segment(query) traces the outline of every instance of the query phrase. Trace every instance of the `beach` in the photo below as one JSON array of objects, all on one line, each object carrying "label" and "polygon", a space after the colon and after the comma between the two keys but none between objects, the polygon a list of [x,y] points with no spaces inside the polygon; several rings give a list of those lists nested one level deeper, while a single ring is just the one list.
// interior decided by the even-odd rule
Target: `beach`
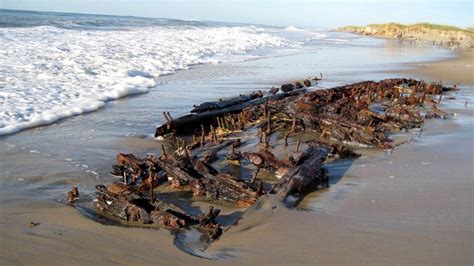
[{"label": "beach", "polygon": [[472,66],[474,61],[472,51],[457,51],[457,58],[444,60],[433,62],[428,62],[411,64],[409,65],[415,69],[404,71],[399,71],[398,73],[425,78],[433,80],[449,81],[455,84],[468,85],[473,85],[474,82]]},{"label": "beach", "polygon": [[[248,264],[292,265],[297,264],[419,264],[442,265],[449,264],[472,265],[474,259],[471,251],[473,246],[472,184],[473,170],[473,107],[472,54],[460,53],[426,47],[406,47],[395,42],[366,38],[358,46],[338,48],[332,43],[303,51],[248,58],[217,64],[198,65],[157,79],[157,87],[147,93],[105,103],[99,111],[72,117],[44,126],[1,137],[0,188],[0,261],[2,265],[33,264],[68,265],[91,264],[165,264],[169,265]],[[266,90],[272,86],[303,77],[315,76],[323,71],[325,77],[316,87],[325,88],[366,80],[378,80],[390,77],[412,77],[458,85],[459,91],[444,99],[438,107],[451,114],[447,119],[427,120],[422,130],[409,135],[412,140],[391,150],[361,150],[362,156],[354,160],[339,160],[327,165],[331,187],[310,193],[295,209],[289,209],[271,196],[265,196],[250,210],[223,208],[223,216],[228,217],[243,214],[242,218],[203,252],[192,246],[194,242],[183,242],[187,247],[170,230],[122,227],[98,220],[90,209],[96,184],[113,182],[118,179],[109,175],[116,153],[125,152],[143,156],[148,153],[158,153],[161,144],[152,137],[155,127],[163,122],[162,111],[170,111],[175,118],[188,113],[193,104],[222,97],[229,97],[259,89]],[[75,208],[66,203],[66,193],[72,186],[78,186],[81,196]],[[400,134],[393,137],[403,139],[406,135]]]}]

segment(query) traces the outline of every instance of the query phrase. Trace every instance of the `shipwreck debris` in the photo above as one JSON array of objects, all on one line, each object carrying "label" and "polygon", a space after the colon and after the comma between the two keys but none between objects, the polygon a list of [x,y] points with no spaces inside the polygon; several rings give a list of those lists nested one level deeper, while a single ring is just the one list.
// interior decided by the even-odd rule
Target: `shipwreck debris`
[{"label": "shipwreck debris", "polygon": [[[166,123],[156,128],[155,137],[162,136],[164,141],[169,141],[171,147],[161,145],[161,156],[150,154],[141,159],[131,154],[118,154],[111,173],[122,178],[122,182],[97,186],[97,210],[124,222],[179,228],[197,227],[207,233],[211,239],[217,239],[225,229],[216,221],[221,211],[210,205],[208,211],[197,216],[163,199],[160,193],[160,184],[175,190],[189,189],[193,196],[192,201],[204,197],[216,202],[224,202],[240,207],[253,206],[263,194],[274,194],[289,207],[295,206],[308,191],[329,187],[329,179],[324,162],[340,158],[354,158],[360,155],[354,150],[361,146],[369,148],[391,149],[395,146],[389,134],[421,127],[425,119],[445,117],[446,113],[437,107],[441,95],[457,88],[411,79],[398,78],[379,81],[367,81],[326,89],[306,90],[313,85],[310,79],[284,84],[280,88],[272,87],[266,95],[259,91],[233,98],[195,105],[192,114],[173,119],[167,111],[163,113]],[[322,73],[311,80],[318,81],[323,78]],[[71,191],[72,203],[77,196]],[[264,174],[272,177],[261,178]]]},{"label": "shipwreck debris", "polygon": [[294,166],[289,171],[289,172],[282,177],[279,182],[273,185],[271,192],[277,194],[283,201],[291,194],[302,194],[307,191],[311,184],[313,184],[317,186],[322,185],[325,187],[329,187],[329,180],[323,167],[323,163],[327,156],[327,151],[323,148],[316,146],[311,146],[303,152],[297,160]]},{"label": "shipwreck debris", "polygon": [[70,204],[74,203],[79,196],[79,192],[77,187],[72,187],[71,191],[69,191],[67,195],[68,197],[68,203]]},{"label": "shipwreck debris", "polygon": [[31,221],[28,226],[31,230],[32,229],[40,225],[41,223],[42,222],[37,222]]}]

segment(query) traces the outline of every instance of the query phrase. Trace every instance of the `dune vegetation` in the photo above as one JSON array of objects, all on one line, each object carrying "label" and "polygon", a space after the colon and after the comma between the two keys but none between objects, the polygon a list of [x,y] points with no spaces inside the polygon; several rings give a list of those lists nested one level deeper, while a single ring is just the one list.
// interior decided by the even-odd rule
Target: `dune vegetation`
[{"label": "dune vegetation", "polygon": [[474,28],[470,27],[465,29],[454,26],[428,23],[420,23],[408,25],[397,23],[387,23],[383,24],[370,24],[366,26],[347,26],[339,28],[338,30],[365,35],[400,39],[418,42],[432,43],[433,44],[453,48],[470,49],[474,46],[473,42],[474,38]]}]

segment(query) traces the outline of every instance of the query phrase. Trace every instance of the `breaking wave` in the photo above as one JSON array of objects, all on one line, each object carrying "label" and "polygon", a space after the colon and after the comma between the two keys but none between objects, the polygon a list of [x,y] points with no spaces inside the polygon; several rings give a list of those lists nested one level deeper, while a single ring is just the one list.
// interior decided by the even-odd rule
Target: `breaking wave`
[{"label": "breaking wave", "polygon": [[0,135],[15,133],[23,129],[52,123],[63,118],[96,110],[104,106],[105,102],[133,94],[145,93],[157,85],[156,81],[160,75],[173,73],[197,64],[216,63],[218,58],[235,54],[240,54],[296,45],[296,43],[267,32],[262,28],[251,26],[238,26],[180,25],[176,21],[171,25],[158,25],[115,29],[99,30],[88,30],[64,27],[65,22],[59,27],[48,25],[25,27],[5,27],[4,23],[0,29],[0,107]]}]

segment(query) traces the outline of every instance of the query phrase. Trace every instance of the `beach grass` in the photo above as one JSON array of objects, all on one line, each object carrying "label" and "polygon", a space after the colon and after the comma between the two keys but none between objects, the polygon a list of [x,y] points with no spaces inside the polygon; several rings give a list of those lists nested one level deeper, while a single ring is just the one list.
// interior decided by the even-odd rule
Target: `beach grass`
[{"label": "beach grass", "polygon": [[420,30],[425,29],[445,31],[454,31],[458,32],[459,31],[464,32],[470,34],[474,34],[474,27],[462,28],[450,25],[436,24],[424,22],[413,24],[404,24],[392,22],[387,23],[373,24],[369,24],[366,26],[362,26],[350,25],[339,28],[341,30],[346,30],[362,28],[368,27],[377,28],[397,28],[401,30]]}]

